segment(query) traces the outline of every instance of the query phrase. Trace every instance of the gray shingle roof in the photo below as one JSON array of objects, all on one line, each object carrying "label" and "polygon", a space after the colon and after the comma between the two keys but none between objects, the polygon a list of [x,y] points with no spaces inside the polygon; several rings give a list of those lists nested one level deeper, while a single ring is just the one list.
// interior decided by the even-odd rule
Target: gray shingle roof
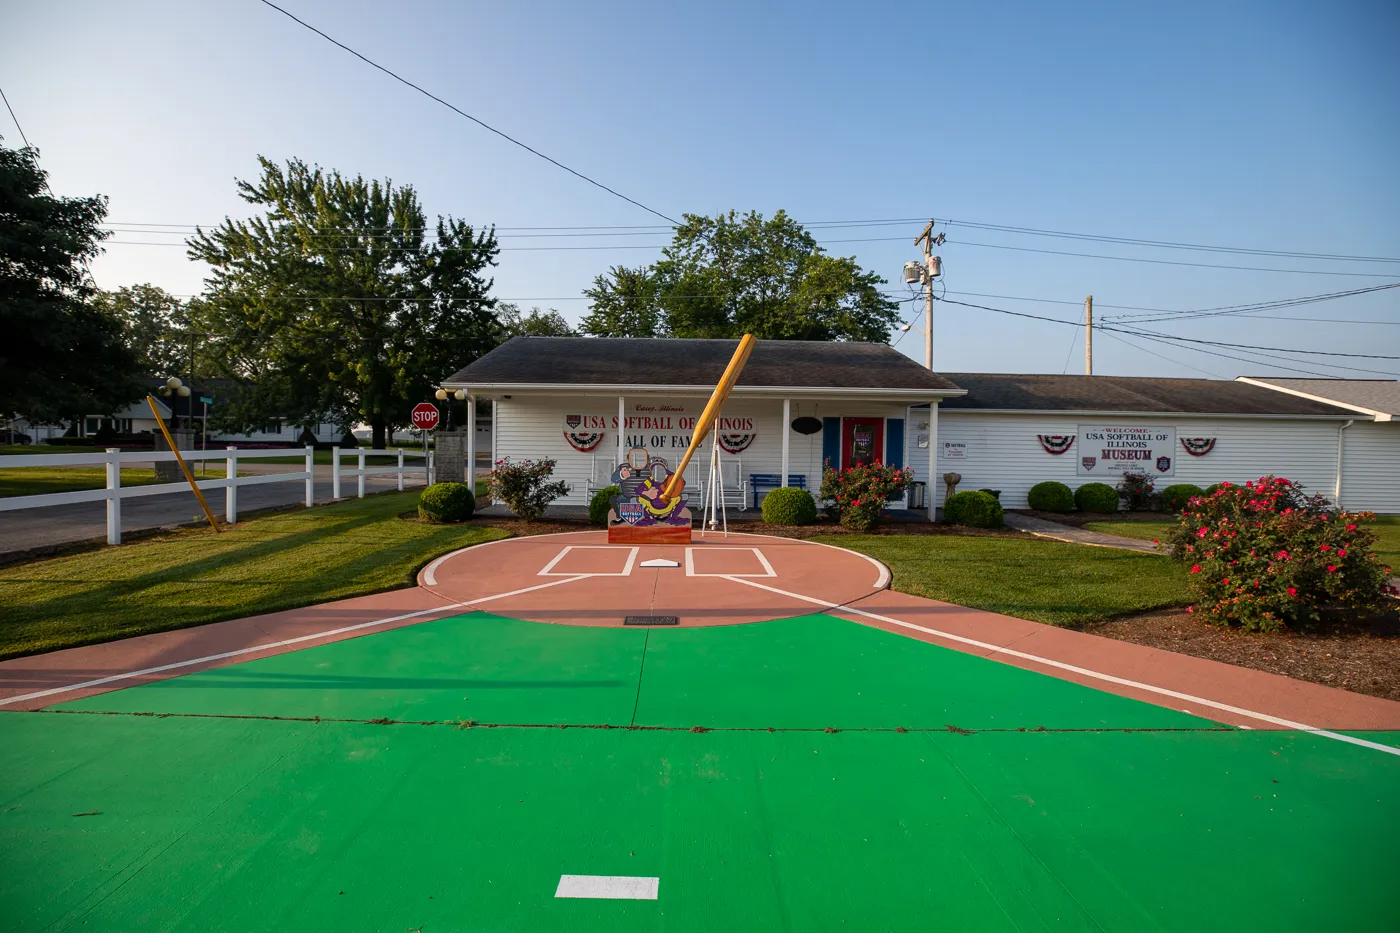
[{"label": "gray shingle roof", "polygon": [[1380,379],[1372,380],[1316,378],[1284,378],[1268,376],[1248,377],[1255,382],[1268,384],[1336,402],[1390,415],[1394,418],[1400,418],[1400,381]]},{"label": "gray shingle roof", "polygon": [[[739,341],[710,339],[644,339],[561,337],[514,337],[450,377],[446,384],[471,386],[510,385],[618,385],[711,387],[719,380]],[[959,387],[884,344],[839,342],[759,340],[738,381],[737,387],[823,388],[929,390],[938,396]]]},{"label": "gray shingle roof", "polygon": [[948,378],[968,390],[967,396],[945,399],[939,407],[949,410],[1101,411],[1180,413],[1217,413],[1251,415],[1346,415],[1343,409],[1244,383],[1223,380],[1075,375],[947,373]]}]

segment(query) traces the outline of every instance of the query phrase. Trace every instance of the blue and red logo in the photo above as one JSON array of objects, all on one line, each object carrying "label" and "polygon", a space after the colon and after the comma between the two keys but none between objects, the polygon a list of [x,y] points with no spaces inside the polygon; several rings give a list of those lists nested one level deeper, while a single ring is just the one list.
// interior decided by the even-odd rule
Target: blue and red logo
[{"label": "blue and red logo", "polygon": [[1098,458],[1090,456],[1085,456],[1081,458],[1081,463],[1086,470],[1092,470],[1095,466]]},{"label": "blue and red logo", "polygon": [[619,518],[630,525],[636,525],[645,519],[646,515],[644,508],[640,503],[634,502],[624,502],[618,504],[618,510]]},{"label": "blue and red logo", "polygon": [[1172,462],[1171,457],[1163,456],[1156,459],[1156,467],[1158,472],[1165,473],[1170,471]]}]

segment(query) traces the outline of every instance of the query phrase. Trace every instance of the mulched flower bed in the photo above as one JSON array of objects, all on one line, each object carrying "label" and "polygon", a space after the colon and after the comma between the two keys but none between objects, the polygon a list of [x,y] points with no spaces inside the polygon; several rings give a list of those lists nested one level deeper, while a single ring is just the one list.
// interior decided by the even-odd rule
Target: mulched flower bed
[{"label": "mulched flower bed", "polygon": [[1304,633],[1245,632],[1202,623],[1182,608],[1127,617],[1082,627],[1084,632],[1240,666],[1392,700],[1400,700],[1400,610],[1392,610],[1367,618],[1326,618],[1315,630]]},{"label": "mulched flower bed", "polygon": [[1081,527],[1091,522],[1116,521],[1173,522],[1178,518],[1175,514],[1167,512],[1132,512],[1098,513],[1075,512],[1063,513],[1026,509],[1015,509],[1008,512],[1030,516],[1074,527]]}]

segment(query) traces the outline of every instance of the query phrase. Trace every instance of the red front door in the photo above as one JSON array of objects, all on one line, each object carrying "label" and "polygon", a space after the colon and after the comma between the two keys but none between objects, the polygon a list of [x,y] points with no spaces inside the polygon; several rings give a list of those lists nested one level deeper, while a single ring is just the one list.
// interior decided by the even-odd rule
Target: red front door
[{"label": "red front door", "polygon": [[857,465],[867,465],[878,460],[883,462],[884,440],[884,419],[879,417],[847,417],[842,419],[842,469]]}]

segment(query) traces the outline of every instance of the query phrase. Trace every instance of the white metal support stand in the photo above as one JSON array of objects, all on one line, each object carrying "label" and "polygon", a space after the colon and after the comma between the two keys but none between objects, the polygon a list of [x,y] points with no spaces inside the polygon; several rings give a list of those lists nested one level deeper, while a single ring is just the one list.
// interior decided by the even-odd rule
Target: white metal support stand
[{"label": "white metal support stand", "polygon": [[722,534],[727,538],[727,508],[724,500],[721,464],[719,447],[717,442],[718,432],[713,433],[711,462],[707,485],[706,506],[704,518],[702,522],[702,535],[706,524],[711,532],[722,526]]}]

